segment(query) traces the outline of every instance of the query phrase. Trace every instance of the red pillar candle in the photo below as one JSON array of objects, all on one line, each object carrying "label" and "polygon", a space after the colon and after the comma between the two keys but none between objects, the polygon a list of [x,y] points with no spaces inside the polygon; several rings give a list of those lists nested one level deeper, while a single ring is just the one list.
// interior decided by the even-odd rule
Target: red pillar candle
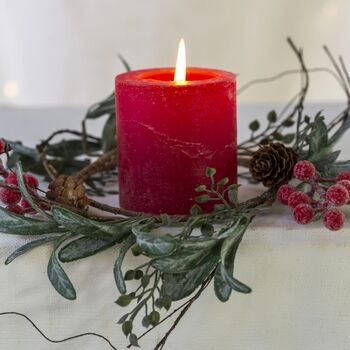
[{"label": "red pillar candle", "polygon": [[188,214],[198,193],[194,191],[195,187],[202,184],[210,184],[209,179],[205,177],[205,169],[209,167],[216,168],[218,179],[228,177],[231,182],[236,182],[237,170],[236,89],[235,75],[225,71],[210,69],[188,68],[186,82],[180,84],[174,82],[174,68],[133,71],[116,76],[117,136],[118,140],[119,164],[120,206],[125,209],[154,214],[166,213],[171,214]]}]

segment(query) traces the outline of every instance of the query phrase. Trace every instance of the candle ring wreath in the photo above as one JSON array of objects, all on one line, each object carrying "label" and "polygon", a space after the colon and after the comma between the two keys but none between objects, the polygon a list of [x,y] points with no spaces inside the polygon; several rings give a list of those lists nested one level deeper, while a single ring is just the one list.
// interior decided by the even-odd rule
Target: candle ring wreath
[{"label": "candle ring wreath", "polygon": [[[300,69],[286,71],[269,78],[255,80],[241,87],[238,94],[254,84],[272,81],[289,74],[301,74],[302,88],[280,113],[272,111],[267,114],[265,125],[256,120],[250,123],[251,137],[238,145],[238,164],[250,170],[239,173],[240,178],[265,185],[267,190],[260,195],[243,202],[238,200],[239,185],[228,183],[228,178],[218,179],[214,168],[207,168],[206,172],[210,185],[200,185],[195,190],[198,195],[189,215],[171,216],[166,214],[154,215],[133,212],[104,204],[90,197],[111,194],[106,185],[117,178],[117,146],[115,138],[116,122],[114,94],[89,108],[82,124],[82,131],[58,130],[34,148],[30,148],[19,142],[0,140],[0,151],[5,159],[0,164],[0,199],[4,206],[0,208],[0,233],[40,237],[15,250],[5,261],[6,265],[33,248],[49,243],[54,245],[47,269],[48,278],[58,293],[68,300],[76,299],[76,291],[61,265],[88,257],[110,248],[118,251],[113,271],[116,286],[120,294],[115,304],[128,309],[118,322],[129,341],[128,347],[139,346],[139,340],[170,317],[175,317],[175,321],[153,350],[162,349],[170,335],[181,319],[211,283],[220,302],[228,301],[232,292],[250,293],[252,289],[233,276],[236,253],[244,235],[252,220],[262,211],[266,212],[277,199],[290,207],[296,223],[307,224],[320,219],[328,229],[336,231],[344,226],[345,216],[340,207],[350,202],[350,161],[338,161],[340,151],[334,151],[334,146],[350,127],[350,78],[342,57],[337,60],[325,46],[324,50],[333,68],[306,68],[303,53],[289,37],[288,41],[300,64]],[[312,118],[304,113],[304,102],[308,91],[310,72],[329,72],[339,83],[346,96],[346,109],[326,123],[321,111]],[[87,121],[101,117],[107,117],[101,138],[87,134]],[[123,260],[128,253],[132,253],[140,263],[136,268],[123,271]],[[44,176],[49,183],[47,191],[40,190],[37,178],[32,173]],[[136,335],[132,328],[137,319],[145,328],[145,333]],[[201,211],[201,204],[213,201],[214,210],[208,214]],[[127,288],[127,281],[137,280],[139,285],[134,291]],[[75,136],[53,144],[53,139],[63,134]],[[127,70],[130,69],[126,61],[121,58]],[[181,305],[173,305],[181,300]]]}]

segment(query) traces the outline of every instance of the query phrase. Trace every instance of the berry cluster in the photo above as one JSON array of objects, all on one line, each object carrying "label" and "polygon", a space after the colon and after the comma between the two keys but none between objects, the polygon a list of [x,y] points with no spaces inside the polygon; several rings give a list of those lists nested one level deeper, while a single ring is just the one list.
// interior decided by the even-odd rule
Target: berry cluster
[{"label": "berry cluster", "polygon": [[[6,169],[5,168],[0,159],[0,175],[4,180],[0,183],[5,186],[0,187],[0,201],[5,205],[7,210],[17,214],[22,215],[26,213],[32,213],[33,211],[30,205],[22,196],[18,188],[18,182],[17,177],[15,173]],[[37,178],[32,175],[28,174],[24,174],[23,179],[26,185],[34,192],[38,189],[39,183]],[[6,152],[6,143],[0,138],[0,154]]]},{"label": "berry cluster", "polygon": [[297,163],[294,168],[294,177],[304,184],[308,184],[308,192],[303,192],[296,187],[290,184],[282,185],[277,192],[277,197],[280,202],[289,206],[292,210],[295,221],[300,224],[308,224],[320,215],[323,219],[323,223],[329,230],[336,231],[342,228],[345,223],[345,214],[338,208],[344,205],[350,204],[350,172],[340,172],[337,177],[333,179],[322,179],[315,167],[311,162],[304,160]]}]

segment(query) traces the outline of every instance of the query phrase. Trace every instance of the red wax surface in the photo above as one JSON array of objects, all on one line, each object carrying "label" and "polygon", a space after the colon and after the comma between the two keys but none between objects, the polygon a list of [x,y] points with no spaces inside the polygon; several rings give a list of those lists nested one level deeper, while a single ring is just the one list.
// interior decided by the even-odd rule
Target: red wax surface
[{"label": "red wax surface", "polygon": [[[195,198],[199,194],[194,191],[195,187],[202,184],[211,185],[205,174],[206,167],[217,168],[216,180],[226,177],[232,182],[236,182],[237,172],[237,147],[236,110],[236,82],[234,74],[220,70],[193,68],[187,70],[187,82],[181,85],[173,82],[174,68],[134,71],[116,76],[117,133],[119,153],[120,206],[125,209],[154,214],[166,213],[171,214],[189,214]],[[210,211],[214,202],[210,202],[210,206],[205,209]]]}]

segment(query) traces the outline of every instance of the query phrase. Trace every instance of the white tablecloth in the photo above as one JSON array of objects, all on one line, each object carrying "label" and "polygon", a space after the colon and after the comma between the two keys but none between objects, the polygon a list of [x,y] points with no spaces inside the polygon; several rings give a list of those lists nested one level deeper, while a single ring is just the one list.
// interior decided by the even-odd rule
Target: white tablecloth
[{"label": "white tablecloth", "polygon": [[[275,204],[273,213],[256,219],[246,234],[239,250],[236,265],[236,276],[254,289],[250,296],[233,293],[230,301],[223,304],[216,299],[212,287],[208,288],[200,299],[192,307],[170,338],[166,349],[213,350],[219,349],[260,350],[294,350],[298,349],[317,350],[346,350],[350,348],[349,326],[350,322],[350,243],[349,228],[337,233],[332,233],[315,224],[304,227],[295,224],[286,208]],[[18,311],[29,315],[48,336],[58,339],[83,332],[92,331],[105,335],[120,349],[125,349],[127,342],[116,322],[125,311],[113,303],[118,296],[112,272],[117,250],[111,249],[96,256],[63,266],[76,288],[78,297],[76,301],[68,301],[59,296],[51,286],[46,275],[46,268],[50,252],[49,245],[37,249],[19,258],[8,266],[0,266],[0,311]],[[78,128],[83,113],[81,108],[28,110],[2,108],[0,112],[0,136],[22,140],[29,144],[33,144],[58,128]],[[78,339],[65,344],[49,344],[25,320],[11,316],[0,317],[0,350],[20,350],[25,349],[52,350],[108,350],[108,346],[99,340],[92,338]],[[268,106],[246,106],[239,109],[240,121],[240,139],[246,135],[246,125],[251,118],[263,115],[269,110]],[[24,238],[0,234],[0,264],[14,250],[25,242]],[[171,323],[167,323],[140,341],[143,349],[151,350]],[[246,186],[242,195],[246,197],[255,195],[263,189],[258,187]],[[324,106],[326,111],[333,113],[342,106]],[[91,122],[91,132],[99,130],[100,122]],[[129,257],[126,264],[132,266],[134,258]],[[349,141],[344,140],[341,146],[344,150]],[[118,199],[111,197],[107,201],[114,203]]]}]

